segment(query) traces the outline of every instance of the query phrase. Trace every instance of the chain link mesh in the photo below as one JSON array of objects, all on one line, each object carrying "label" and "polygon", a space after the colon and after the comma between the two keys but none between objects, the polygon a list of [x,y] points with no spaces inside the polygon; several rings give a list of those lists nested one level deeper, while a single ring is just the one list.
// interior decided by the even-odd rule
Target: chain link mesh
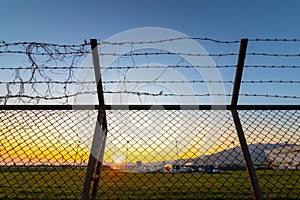
[{"label": "chain link mesh", "polygon": [[252,192],[243,161],[243,157],[236,152],[238,143],[234,125],[229,111],[193,111],[189,110],[165,111],[149,110],[151,111],[109,111],[108,116],[108,138],[105,159],[110,164],[111,168],[103,171],[102,178],[100,185],[99,196],[117,199],[121,198],[148,199],[154,198],[161,199],[191,199],[224,198],[231,199],[252,198]]},{"label": "chain link mesh", "polygon": [[[103,171],[99,196],[104,197],[120,198],[127,197],[140,199],[159,198],[185,198],[190,199],[197,198],[204,199],[208,198],[237,199],[253,199],[253,196],[241,149],[229,111],[113,111],[108,114],[109,134],[105,159],[110,163],[111,169]],[[264,196],[268,199],[290,199],[299,198],[299,161],[299,111],[241,111],[243,123],[249,144],[249,149],[257,172]],[[274,161],[274,153],[281,154],[280,161],[285,164],[282,166]]]},{"label": "chain link mesh", "polygon": [[75,199],[81,196],[87,163],[89,156],[90,146],[95,125],[96,111],[25,111],[0,111],[0,150],[1,154],[0,161],[0,199]]},{"label": "chain link mesh", "polygon": [[[230,110],[116,110],[107,110],[107,119],[108,131],[98,193],[98,199],[254,199],[244,159]],[[80,199],[84,186],[96,123],[98,110],[0,110],[0,199]],[[200,84],[223,84],[227,92],[231,91],[234,71],[238,46],[230,46],[230,53],[227,46],[220,47],[220,44],[238,44],[238,41],[222,41],[205,38],[177,38],[164,40],[145,42],[129,42],[105,43],[119,47],[129,44],[131,51],[121,55],[117,52],[100,54],[102,59],[106,56],[120,57],[102,71],[105,100],[112,108],[114,103],[125,105],[136,104],[148,104],[165,102],[193,104],[192,97],[198,102],[211,103],[210,98],[215,96],[230,100],[231,93],[211,93],[201,89]],[[96,83],[93,78],[87,80],[77,74],[93,74],[93,65],[83,66],[77,65],[92,53],[89,49],[90,43],[75,45],[65,45],[29,42],[8,43],[0,41],[0,55],[12,55],[12,61],[6,62],[7,56],[1,57],[0,106],[19,105],[72,105],[86,99],[95,101],[87,101],[92,106],[97,103]],[[261,190],[265,199],[300,199],[300,141],[300,110],[238,110]],[[287,104],[294,105],[299,104],[297,68],[299,54],[282,52],[265,52],[265,41],[284,42],[280,51],[287,47],[286,42],[298,43],[299,39],[249,39],[263,49],[253,52],[247,53],[246,78],[241,82],[245,87],[240,94],[239,102],[254,104],[259,103]],[[186,52],[169,53],[164,51],[142,50],[133,46],[151,43],[163,43],[183,39],[194,39],[216,43],[218,51],[208,54],[197,54]],[[200,77],[189,77],[180,80],[175,76],[165,76],[172,71],[181,74],[194,74],[190,69],[213,69],[218,68],[223,73],[228,75],[229,80],[205,80]],[[218,66],[192,66],[179,55],[205,57],[212,56],[218,59]],[[190,92],[183,89],[174,94],[161,87],[136,90],[139,84],[174,86],[175,90],[186,83],[196,92]],[[266,80],[257,74],[270,74],[271,67],[274,78]],[[156,65],[157,61],[162,61],[166,57],[173,61]],[[291,59],[287,63],[279,61],[284,57]],[[283,73],[276,69],[285,69],[289,73]],[[291,90],[286,90],[287,83]],[[141,75],[142,70],[146,78]]]},{"label": "chain link mesh", "polygon": [[[254,199],[240,146],[230,111],[220,110],[209,111],[175,110],[107,110],[108,134],[98,195],[99,199],[236,199]],[[80,199],[96,120],[97,111],[73,111],[0,111],[1,121],[1,158],[0,199]],[[299,147],[300,114],[298,110],[285,111],[279,110],[244,110],[239,112],[250,152],[264,197],[268,199],[299,199],[299,170],[300,162]]]},{"label": "chain link mesh", "polygon": [[300,110],[254,110],[252,111],[239,111],[244,130],[249,146],[249,148],[256,170],[260,187],[266,199],[300,199],[300,182],[299,184],[300,176]]}]

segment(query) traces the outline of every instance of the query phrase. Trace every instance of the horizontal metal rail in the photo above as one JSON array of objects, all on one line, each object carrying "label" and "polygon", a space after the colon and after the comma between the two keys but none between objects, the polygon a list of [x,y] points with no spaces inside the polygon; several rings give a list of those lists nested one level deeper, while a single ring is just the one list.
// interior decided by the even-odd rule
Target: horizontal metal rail
[{"label": "horizontal metal rail", "polygon": [[[105,105],[105,110],[232,110],[233,108],[231,105]],[[99,110],[101,106],[97,105],[0,105],[0,110]],[[233,109],[240,110],[300,110],[300,105],[237,105]]]}]

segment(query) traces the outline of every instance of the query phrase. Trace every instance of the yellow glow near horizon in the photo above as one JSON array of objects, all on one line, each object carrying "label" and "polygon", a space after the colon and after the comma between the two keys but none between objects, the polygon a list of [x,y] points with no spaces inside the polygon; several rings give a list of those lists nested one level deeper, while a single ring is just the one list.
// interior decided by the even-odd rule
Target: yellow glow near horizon
[{"label": "yellow glow near horizon", "polygon": [[[181,113],[177,113],[169,112],[165,115],[155,111],[152,115],[145,118],[147,122],[143,122],[132,121],[136,118],[142,120],[144,115],[137,117],[135,112],[130,113],[131,118],[127,120],[123,121],[122,113],[114,114],[108,119],[109,129],[105,151],[104,161],[117,163],[142,161],[143,163],[152,162],[157,162],[180,159],[195,158],[202,155],[214,154],[223,150],[233,148],[239,145],[238,137],[237,137],[234,126],[224,126],[216,127],[207,123],[202,123],[201,118],[196,116],[187,116]],[[80,143],[76,143],[79,137],[75,123],[82,123],[77,126],[81,126],[87,121],[79,122],[67,115],[58,116],[55,112],[56,116],[47,116],[39,120],[35,117],[32,121],[28,115],[24,120],[20,118],[20,123],[16,120],[12,120],[0,123],[0,154],[1,156],[0,165],[13,163],[34,164],[52,163],[59,164],[71,164],[88,161],[91,138],[93,134],[93,127],[91,127],[90,136],[84,136],[88,139]],[[255,143],[278,143],[288,141],[291,143],[298,143],[298,138],[293,135],[300,135],[299,129],[297,132],[288,132],[282,133],[279,128],[276,132],[268,129],[264,130],[260,128],[260,131],[253,129],[246,129],[245,133],[248,144]],[[190,118],[196,118],[201,122],[191,121],[182,121],[183,117]],[[158,122],[155,118],[162,117],[160,125],[152,124]],[[213,135],[214,131],[219,131],[218,134]],[[209,122],[214,119],[204,119]],[[268,137],[262,137],[262,135],[268,135]],[[37,119],[37,123],[32,122]],[[95,126],[92,122],[90,126]],[[68,128],[63,127],[72,127],[72,129]],[[217,121],[215,125],[219,125]],[[134,123],[138,123],[135,127]],[[208,116],[212,118],[215,116]]]},{"label": "yellow glow near horizon", "polygon": [[[1,117],[5,122],[6,123],[0,122],[0,153],[1,157],[0,161],[0,165],[23,164],[27,165],[34,164],[38,165],[41,164],[72,164],[80,162],[87,162],[89,155],[89,147],[82,143],[82,144],[77,143],[78,137],[76,130],[77,128],[75,124],[76,120],[72,121],[73,116],[69,113],[65,114],[62,111],[58,112],[53,111],[41,112],[43,117],[35,116],[40,114],[40,112],[30,111],[10,111],[7,115],[3,116],[3,112]],[[72,129],[68,128],[62,128],[65,127],[72,127]],[[4,120],[6,118],[10,120]]]}]

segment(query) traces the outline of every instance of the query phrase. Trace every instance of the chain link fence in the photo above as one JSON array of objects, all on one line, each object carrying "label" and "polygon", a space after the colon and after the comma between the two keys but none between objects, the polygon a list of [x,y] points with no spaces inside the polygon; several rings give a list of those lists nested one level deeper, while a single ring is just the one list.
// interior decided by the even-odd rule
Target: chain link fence
[{"label": "chain link fence", "polygon": [[238,142],[230,112],[228,111],[198,111],[186,110],[166,111],[149,110],[151,111],[113,111],[108,113],[108,121],[109,127],[106,156],[104,159],[111,163],[111,169],[103,171],[103,178],[100,184],[99,196],[111,197],[116,199],[124,197],[128,197],[136,199],[149,199],[153,198],[162,199],[195,199],[226,198],[231,199],[252,198],[252,194],[246,171],[242,161],[243,157],[235,148]]},{"label": "chain link fence", "polygon": [[[152,111],[113,111],[108,113],[109,134],[107,144],[107,153],[104,159],[110,163],[110,170],[103,170],[103,177],[100,185],[99,196],[109,198],[124,198],[149,199],[153,198],[166,199],[253,199],[253,195],[243,156],[230,112],[226,111],[194,111],[190,110],[170,111]],[[299,179],[300,173],[299,140],[300,116],[298,111],[257,110],[253,111],[240,111],[242,121],[249,146],[249,150],[253,161],[264,198],[269,199],[299,199]]]},{"label": "chain link fence", "polygon": [[300,193],[299,194],[300,166],[300,110],[252,110],[250,111],[240,111],[241,119],[249,147],[253,162],[257,170],[258,180],[263,194],[266,199],[299,199]]},{"label": "chain link fence", "polygon": [[[253,195],[243,156],[230,112],[225,110],[112,110],[107,112],[108,134],[98,194],[99,199],[253,199]],[[96,115],[96,111],[76,111],[1,111],[1,161],[1,178],[0,199],[77,199],[81,196],[94,129]],[[263,195],[267,199],[295,199],[299,198],[300,159],[299,154],[299,146],[300,115],[299,111],[265,110],[243,110],[239,111],[247,140],[249,144],[249,149]]]},{"label": "chain link fence", "polygon": [[[164,40],[141,42],[102,42],[100,57],[118,58],[108,66],[102,66],[102,77],[99,70],[101,65],[82,61],[87,57],[99,57],[98,52],[90,51],[90,45],[97,48],[97,41],[76,45],[61,45],[57,44],[22,42],[12,43],[0,42],[0,55],[15,55],[13,63],[20,61],[21,67],[1,67],[0,93],[0,199],[179,199],[300,199],[300,117],[298,80],[295,71],[300,69],[296,64],[299,54],[264,52],[266,43],[275,42],[294,43],[299,46],[299,40],[263,39],[250,39],[255,48],[262,47],[262,51],[247,53],[244,39],[244,53],[237,53],[239,41],[222,41],[205,38],[172,38]],[[208,44],[208,49],[217,44],[217,51],[212,53],[169,52],[146,48],[145,45],[158,43],[160,45],[183,40],[198,40]],[[229,80],[217,79],[206,80],[195,76],[195,69],[215,70],[228,77],[232,76]],[[217,58],[219,65],[192,65],[179,56],[208,58],[212,57]],[[241,80],[242,72],[234,82],[233,76],[235,67],[232,61],[238,57],[237,71],[246,68],[246,80]],[[221,84],[225,92],[211,93],[203,87]],[[231,105],[211,105],[211,98],[221,98],[226,102],[232,101]],[[253,73],[263,75],[269,70],[276,70],[271,73],[276,78],[266,80],[264,75],[253,80]],[[292,59],[288,65],[273,65],[272,60],[282,59],[282,57]],[[120,54],[116,49],[128,44],[131,51]],[[164,56],[169,56],[168,63],[160,65],[155,63],[166,61]],[[106,45],[113,45],[112,51],[105,52]],[[282,68],[289,72],[289,77],[283,77]],[[251,105],[237,105],[238,99],[243,101]],[[247,54],[249,64],[244,66],[243,60]],[[6,63],[5,56],[0,58],[1,63]],[[203,102],[209,104],[201,105],[194,103]],[[255,64],[258,58],[262,65]],[[89,102],[81,106],[80,101]],[[173,105],[162,105],[164,101]],[[242,84],[241,93],[237,87]],[[27,61],[21,60],[25,54]],[[84,66],[77,66],[82,62]],[[288,84],[290,91],[286,90]]]},{"label": "chain link fence", "polygon": [[30,110],[22,111],[18,110],[14,111],[10,110],[8,111],[0,111],[0,128],[1,132],[0,137],[0,150],[1,154],[0,161],[0,199],[76,199],[81,196],[87,163],[89,157],[90,145],[93,135],[93,131],[96,118],[96,111],[34,111]]}]

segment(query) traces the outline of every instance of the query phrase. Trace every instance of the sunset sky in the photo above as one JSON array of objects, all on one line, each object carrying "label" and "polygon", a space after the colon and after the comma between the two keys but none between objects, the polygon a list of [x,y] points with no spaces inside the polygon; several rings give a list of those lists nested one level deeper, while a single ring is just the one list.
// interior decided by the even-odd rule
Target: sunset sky
[{"label": "sunset sky", "polygon": [[[190,1],[186,2],[180,1],[121,1],[71,1],[59,1],[43,2],[36,0],[28,1],[3,1],[1,7],[5,8],[0,14],[0,22],[1,26],[0,39],[7,42],[28,41],[68,44],[78,44],[93,38],[103,41],[118,33],[132,29],[146,27],[156,27],[174,30],[191,37],[206,37],[221,40],[239,40],[243,38],[300,38],[300,29],[297,24],[300,14],[297,10],[299,2],[295,0],[286,3],[270,1],[253,1],[249,2],[233,1]],[[244,80],[298,80],[299,69],[260,69],[246,68],[244,74]],[[241,93],[278,95],[299,96],[298,84],[289,84],[289,90],[286,90],[286,84],[242,84]],[[260,52],[277,53],[298,54],[300,42],[280,43],[249,42],[248,52]],[[299,57],[290,58],[280,57],[247,56],[245,65],[298,65]],[[251,103],[271,104],[299,104],[299,99],[245,97],[241,96],[240,103],[247,104]],[[199,41],[208,53],[238,53],[238,44],[226,45],[206,43]],[[235,65],[237,58],[233,56],[227,58],[213,57],[213,61],[218,65]],[[223,80],[233,80],[234,70],[220,70]],[[1,57],[1,65],[12,65],[16,64],[14,60]],[[225,89],[227,93],[231,93],[232,86],[227,84]],[[1,76],[1,80],[5,79],[5,76]]]},{"label": "sunset sky", "polygon": [[[113,0],[97,1],[82,1],[78,0],[68,1],[43,1],[33,0],[23,1],[1,1],[0,24],[0,41],[11,42],[29,41],[65,44],[80,44],[93,38],[104,41],[114,35],[133,29],[147,27],[154,27],[170,29],[192,37],[210,38],[229,41],[245,38],[300,38],[300,28],[298,21],[300,14],[299,10],[300,2],[295,0],[286,2],[274,1],[212,1],[208,0],[200,1],[148,1],[144,0],[120,1]],[[109,133],[106,159],[111,162],[124,162],[126,157],[133,162],[137,160],[148,161],[155,161],[176,158],[176,145],[180,148],[180,157],[192,157],[216,152],[228,148],[232,148],[237,142],[237,137],[232,135],[234,131],[226,125],[222,126],[222,120],[228,122],[228,114],[211,115],[203,113],[192,115],[188,113],[150,114],[146,116],[142,113],[141,121],[136,121],[131,115],[117,112],[109,115]],[[15,130],[15,124],[11,122],[0,123],[2,162],[0,159],[0,165],[4,162],[11,163],[8,156],[17,161],[29,162],[29,154],[34,154],[33,162],[43,159],[47,162],[73,163],[76,156],[75,148],[86,155],[91,143],[94,125],[93,120],[84,125],[89,127],[79,131],[75,125],[65,117],[56,113],[52,116],[61,117],[65,121],[57,125],[53,122],[59,119],[39,118],[29,124],[25,121],[19,125],[19,129]],[[243,80],[251,81],[256,80],[299,81],[300,67],[287,69],[251,68],[245,68]],[[244,83],[241,89],[242,94],[263,94],[295,96],[300,95],[299,84],[294,83],[286,84],[282,83],[250,84]],[[261,43],[251,41],[248,46],[248,52],[261,52],[291,54],[299,54],[300,42],[279,43],[273,42]],[[246,65],[299,65],[300,57],[271,57],[247,56]],[[249,97],[241,96],[239,103],[244,104],[300,104],[300,98],[269,98]],[[174,97],[163,98],[132,96],[125,101],[123,96],[123,103],[140,104],[155,103],[159,105],[164,104],[189,103]],[[281,142],[285,141],[298,142],[291,135],[293,131],[279,139],[261,138],[260,134],[267,133],[275,137],[281,130],[273,131],[254,131],[249,124],[249,142]],[[223,44],[198,41],[207,53],[238,53],[239,44]],[[139,69],[128,72],[127,80],[151,80],[156,79],[155,74],[162,73],[155,71],[144,71]],[[0,55],[0,67],[17,67],[25,61],[10,55]],[[127,64],[142,65],[148,62],[156,64],[162,60],[149,56],[139,60],[116,60],[115,64],[122,65]],[[212,61],[217,65],[236,65],[237,56],[232,57],[212,57]],[[164,92],[172,92],[167,84],[163,87],[151,85],[142,85],[137,88],[141,91],[159,92],[164,88]],[[219,69],[222,80],[234,80],[234,69]],[[112,72],[104,71],[103,80],[116,80],[122,72]],[[11,72],[0,72],[0,81],[10,81],[14,78]],[[193,71],[180,71],[181,75],[190,80],[201,78],[194,76]],[[178,80],[178,74],[169,74],[175,70],[168,70],[169,76],[161,76],[158,80],[174,79]],[[205,120],[219,126],[216,131],[209,125],[205,128],[198,129]],[[207,92],[207,87],[200,84],[198,89],[195,85],[190,85],[196,92],[203,93]],[[107,94],[106,103],[122,103],[121,98],[114,99]],[[66,152],[62,151],[57,155],[51,158],[46,156],[48,150],[52,154],[60,148],[64,148]],[[177,63],[188,64],[177,57],[169,60],[171,64]],[[232,94],[232,84],[224,84],[225,92]],[[1,84],[0,96],[6,96],[5,85]],[[34,143],[34,134],[45,139],[38,139],[42,145]],[[41,125],[54,128],[42,133]],[[203,98],[201,104],[210,104],[210,99]],[[179,91],[187,91],[188,87],[181,86]],[[5,118],[6,113],[1,113],[1,119]],[[27,114],[26,119],[30,120],[31,114]],[[85,143],[76,145],[76,140]],[[96,103],[89,98],[89,104]],[[164,59],[163,65],[169,65]],[[219,122],[213,119],[219,117]],[[69,128],[70,132],[62,130]],[[11,115],[11,119],[18,115]],[[29,127],[32,131],[25,131]],[[297,129],[294,133],[300,134]],[[176,144],[179,139],[182,143]],[[230,102],[229,96],[226,103]],[[161,116],[161,121],[157,120]]]}]

